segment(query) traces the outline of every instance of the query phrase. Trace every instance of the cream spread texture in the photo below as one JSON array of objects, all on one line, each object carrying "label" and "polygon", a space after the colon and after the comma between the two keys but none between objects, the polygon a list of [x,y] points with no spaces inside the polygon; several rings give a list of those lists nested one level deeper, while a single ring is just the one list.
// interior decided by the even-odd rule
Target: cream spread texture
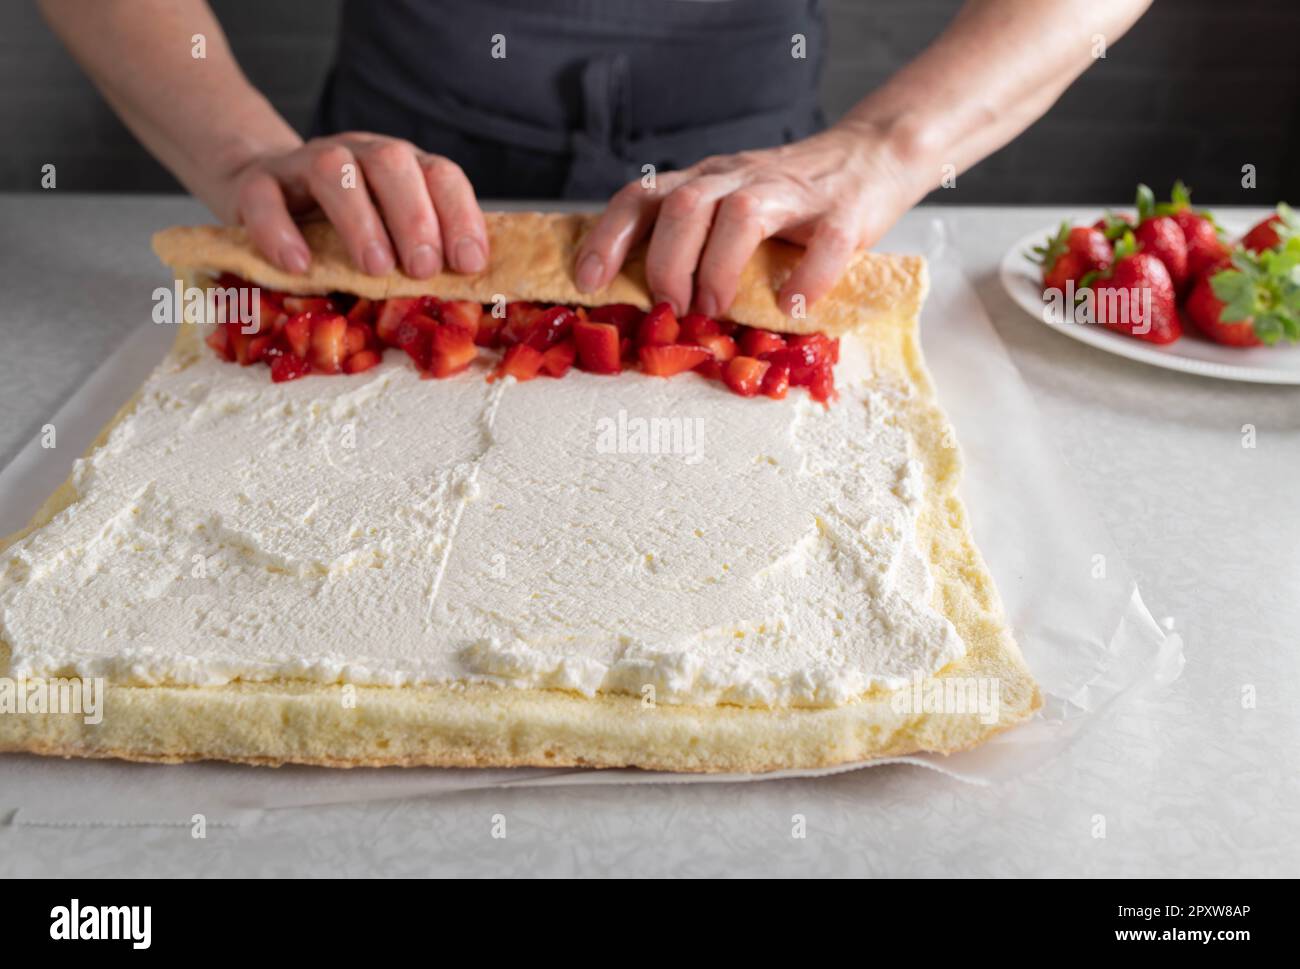
[{"label": "cream spread texture", "polygon": [[398,352],[367,373],[271,384],[264,369],[224,364],[208,354],[188,366],[171,357],[148,379],[135,409],[73,474],[78,500],[0,558],[0,634],[12,649],[12,676],[80,673],[123,683],[201,685],[288,678],[373,685],[470,682],[650,696],[661,703],[831,707],[938,670],[965,652],[953,626],[932,607],[933,582],[915,537],[923,480],[906,433],[892,421],[906,388],[874,375],[866,349],[848,336],[836,377],[841,397],[826,409],[796,389],[783,401],[740,398],[692,373],[667,380],[635,373],[487,383],[483,364],[447,380],[423,380]]}]

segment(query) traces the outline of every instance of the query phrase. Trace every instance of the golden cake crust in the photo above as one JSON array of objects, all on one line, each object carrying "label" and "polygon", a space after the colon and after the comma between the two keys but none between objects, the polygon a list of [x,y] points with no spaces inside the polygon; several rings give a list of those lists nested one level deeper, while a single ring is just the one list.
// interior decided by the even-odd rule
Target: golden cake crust
[{"label": "golden cake crust", "polygon": [[[958,491],[961,462],[921,357],[916,326],[926,278],[922,259],[872,255],[837,289],[842,330],[863,328],[877,366],[906,381],[912,392],[894,418],[908,431],[924,469],[925,495],[917,536],[935,579],[934,605],[952,622],[968,648],[966,656],[938,672],[932,683],[971,677],[998,682],[999,716],[988,724],[976,713],[902,712],[884,690],[836,708],[771,710],[747,707],[647,705],[639,698],[617,695],[589,697],[558,691],[467,685],[386,688],[315,684],[290,680],[205,687],[108,686],[102,723],[93,726],[72,715],[0,715],[0,750],[164,762],[216,759],[266,765],[297,763],[330,766],[629,766],[672,771],[740,773],[829,766],[926,751],[949,753],[968,748],[1029,717],[1042,702],[1008,627],[991,577],[973,542]],[[449,298],[490,299],[489,288],[523,300],[592,302],[567,291],[569,263],[583,221],[578,216],[490,215],[495,253],[490,286],[448,275],[403,292],[435,291]],[[170,229],[154,238],[160,256],[177,268],[230,271],[278,289],[286,279],[255,257],[236,229]],[[299,291],[360,290],[374,281],[349,269],[340,251],[317,250],[313,282]],[[50,521],[78,498],[70,482],[63,483],[22,531],[0,542],[0,552]],[[181,326],[167,366],[184,366],[203,351],[195,326]],[[647,305],[644,289],[627,276],[598,299]],[[862,288],[866,280],[887,281],[895,296],[891,305]],[[101,432],[93,451],[136,406],[133,398]],[[541,226],[553,241],[522,253]],[[9,647],[0,641],[0,676],[9,670]],[[868,308],[865,316],[853,317],[855,301]],[[737,312],[736,318],[758,324],[758,318]]]},{"label": "golden cake crust", "polygon": [[[486,213],[491,255],[489,268],[476,276],[445,272],[421,281],[395,270],[385,276],[371,276],[355,269],[335,228],[327,222],[306,223],[301,229],[314,255],[309,273],[298,276],[284,273],[256,252],[243,228],[211,226],[173,227],[155,234],[152,244],[161,261],[177,269],[204,269],[229,272],[280,290],[303,294],[341,291],[376,299],[434,294],[447,299],[464,299],[488,303],[499,297],[571,304],[629,303],[648,310],[653,302],[645,281],[644,249],[639,246],[607,288],[595,294],[580,293],[573,278],[574,263],[580,242],[595,221],[593,214]],[[739,322],[787,333],[825,332],[835,336],[899,313],[916,315],[925,294],[925,261],[918,256],[891,256],[860,252],[832,291],[809,307],[804,319],[789,318],[777,308],[776,296],[803,253],[802,248],[777,240],[766,240],[743,269],[730,316]]]}]

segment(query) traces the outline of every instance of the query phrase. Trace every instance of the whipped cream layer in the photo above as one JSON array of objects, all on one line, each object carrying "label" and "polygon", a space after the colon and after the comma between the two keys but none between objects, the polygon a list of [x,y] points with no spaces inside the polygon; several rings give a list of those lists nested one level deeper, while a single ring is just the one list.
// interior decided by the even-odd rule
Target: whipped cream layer
[{"label": "whipped cream layer", "polygon": [[201,685],[286,678],[374,685],[471,682],[647,696],[666,703],[825,706],[847,703],[876,686],[896,688],[961,656],[965,648],[950,623],[932,608],[933,582],[914,538],[923,480],[905,432],[890,421],[907,389],[874,376],[866,349],[849,337],[836,373],[841,397],[828,410],[794,389],[786,400],[743,399],[691,373],[665,380],[636,373],[486,383],[486,361],[454,379],[424,381],[398,352],[369,373],[270,383],[265,368],[228,365],[207,354],[187,367],[170,358],[147,381],[137,408],[72,475],[80,499],[0,559],[0,634],[12,649],[11,675],[98,674],[118,683]]}]

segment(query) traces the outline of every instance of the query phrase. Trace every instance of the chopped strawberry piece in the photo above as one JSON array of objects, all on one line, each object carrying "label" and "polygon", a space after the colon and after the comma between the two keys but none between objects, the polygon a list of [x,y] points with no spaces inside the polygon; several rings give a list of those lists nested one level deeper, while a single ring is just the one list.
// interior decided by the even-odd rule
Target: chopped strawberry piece
[{"label": "chopped strawberry piece", "polygon": [[413,326],[426,333],[431,334],[440,328],[442,324],[433,316],[416,309],[408,313],[402,323],[406,325]]},{"label": "chopped strawberry piece", "polygon": [[810,334],[791,337],[786,348],[769,354],[768,359],[775,364],[785,365],[789,370],[791,386],[809,386],[815,370],[823,363],[829,365],[838,354],[838,345],[822,334]]},{"label": "chopped strawberry piece", "polygon": [[601,374],[615,374],[621,371],[621,362],[619,328],[614,324],[601,322],[589,322],[579,320],[572,326],[579,364],[586,371]]},{"label": "chopped strawberry piece", "polygon": [[717,320],[700,313],[691,313],[683,317],[680,322],[680,332],[679,339],[684,343],[702,344],[704,337],[717,335],[722,332]]},{"label": "chopped strawberry piece", "polygon": [[478,349],[474,341],[474,331],[456,326],[443,324],[432,332],[430,337],[431,355],[428,370],[436,377],[446,377],[466,369],[477,356]]},{"label": "chopped strawberry piece", "polygon": [[351,356],[367,348],[371,343],[371,333],[369,325],[365,323],[349,322],[346,327],[345,338],[345,349],[347,356]]},{"label": "chopped strawberry piece", "polygon": [[217,326],[206,336],[205,341],[214,351],[218,356],[227,361],[231,361],[235,359],[233,350],[230,343],[228,331],[224,323]]},{"label": "chopped strawberry piece", "polygon": [[358,299],[348,311],[347,318],[350,323],[358,323],[373,324],[377,308],[376,303],[363,297]]},{"label": "chopped strawberry piece", "polygon": [[436,352],[459,352],[475,347],[474,340],[475,331],[451,324],[439,324],[431,333],[434,348]]},{"label": "chopped strawberry piece", "polygon": [[516,301],[507,304],[505,325],[500,330],[498,334],[499,341],[505,346],[524,341],[527,337],[535,320],[543,313],[543,309],[530,302]]},{"label": "chopped strawberry piece", "polygon": [[402,348],[409,344],[426,336],[425,332],[404,319],[397,327],[391,336],[392,345]]},{"label": "chopped strawberry piece", "polygon": [[578,322],[578,317],[572,310],[563,306],[556,306],[541,313],[535,317],[523,342],[543,353],[547,348],[568,338],[572,330],[574,323]]},{"label": "chopped strawberry piece", "polygon": [[729,336],[721,334],[705,335],[699,340],[699,344],[710,350],[714,360],[720,363],[725,363],[737,355],[737,347],[735,341]]},{"label": "chopped strawberry piece", "polygon": [[481,314],[476,330],[475,343],[480,346],[489,347],[496,345],[504,320],[489,312]]},{"label": "chopped strawberry piece", "polygon": [[714,380],[721,380],[725,364],[719,362],[711,357],[696,367],[694,371],[707,379]]},{"label": "chopped strawberry piece", "polygon": [[415,308],[420,300],[408,298],[397,298],[383,301],[379,306],[375,325],[378,338],[387,345],[398,346],[397,332],[399,327],[409,312]]},{"label": "chopped strawberry piece", "polygon": [[333,313],[335,308],[333,303],[330,299],[323,297],[307,297],[290,295],[285,297],[283,301],[284,310],[289,314],[308,313]]},{"label": "chopped strawberry piece", "polygon": [[413,327],[409,327],[408,334],[397,346],[408,355],[415,365],[416,369],[426,373],[431,368],[431,342],[428,336]]},{"label": "chopped strawberry piece", "polygon": [[520,343],[510,347],[506,352],[494,376],[511,376],[520,381],[526,381],[535,378],[544,364],[544,354],[537,349],[524,343]]},{"label": "chopped strawberry piece", "polygon": [[662,302],[655,305],[640,322],[637,331],[637,341],[640,346],[660,346],[676,343],[680,330],[680,326],[670,304]]},{"label": "chopped strawberry piece", "polygon": [[827,403],[836,396],[834,388],[833,372],[829,361],[820,364],[816,367],[808,385],[810,394],[813,399],[823,403]]},{"label": "chopped strawberry piece", "polygon": [[350,355],[343,364],[343,372],[347,374],[354,374],[366,371],[377,365],[380,361],[379,353],[373,350],[365,349]]},{"label": "chopped strawberry piece", "polygon": [[429,376],[441,379],[446,378],[465,371],[474,358],[463,355],[444,355],[435,353],[430,355],[429,364],[425,372]]},{"label": "chopped strawberry piece", "polygon": [[294,355],[305,358],[309,351],[311,331],[311,322],[312,318],[310,314],[302,313],[290,317],[283,326],[281,330],[281,335],[289,351]]},{"label": "chopped strawberry piece", "polygon": [[788,367],[777,364],[770,366],[763,379],[761,390],[763,394],[773,399],[784,399],[787,395],[788,389],[790,384]]},{"label": "chopped strawberry piece", "polygon": [[755,357],[761,357],[765,354],[783,349],[786,345],[785,339],[779,334],[774,332],[760,329],[748,328],[742,335],[739,342],[740,352],[745,355]]},{"label": "chopped strawberry piece", "polygon": [[629,336],[635,333],[645,313],[632,304],[605,304],[588,309],[586,316],[591,322],[610,323],[617,327],[621,336]]},{"label": "chopped strawberry piece", "polygon": [[576,346],[572,340],[567,340],[551,347],[543,353],[542,368],[545,373],[556,378],[563,377],[573,365],[576,355]]},{"label": "chopped strawberry piece", "polygon": [[280,303],[270,296],[268,291],[260,291],[257,314],[258,333],[277,332],[288,318],[287,314]]},{"label": "chopped strawberry piece", "polygon": [[838,355],[838,340],[833,341],[821,333],[791,335],[788,341],[789,345],[799,347],[809,346],[813,347],[819,360],[835,360]]},{"label": "chopped strawberry piece", "polygon": [[237,322],[228,322],[221,325],[228,332],[228,341],[235,360],[242,366],[248,366],[260,360],[270,339],[269,335],[265,336],[266,342],[259,344],[259,348],[255,356],[253,345],[259,335],[252,333],[245,333],[241,324]]},{"label": "chopped strawberry piece", "polygon": [[736,356],[727,363],[723,373],[723,380],[732,391],[740,396],[751,397],[759,393],[766,373],[770,366],[769,362],[746,356]]},{"label": "chopped strawberry piece", "polygon": [[274,358],[271,364],[271,378],[273,382],[284,382],[293,380],[306,375],[311,371],[310,364],[304,358],[291,354],[285,354]]},{"label": "chopped strawberry piece", "polygon": [[477,330],[479,321],[483,314],[483,306],[475,301],[456,300],[442,302],[440,317],[443,323],[462,328],[474,334]]},{"label": "chopped strawberry piece", "polygon": [[347,322],[344,316],[334,313],[328,314],[313,314],[308,360],[316,370],[326,373],[338,373],[346,356],[346,338]]},{"label": "chopped strawberry piece", "polygon": [[701,346],[675,345],[664,345],[642,346],[639,351],[641,366],[644,372],[651,375],[667,377],[690,370],[711,359],[711,351]]},{"label": "chopped strawberry piece", "polygon": [[416,302],[414,310],[415,311],[438,320],[442,320],[442,312],[445,302],[437,297],[430,295],[424,295],[415,298]]},{"label": "chopped strawberry piece", "polygon": [[266,359],[273,346],[274,338],[270,333],[263,333],[251,338],[247,345],[246,355],[248,364],[260,362]]},{"label": "chopped strawberry piece", "polygon": [[[335,293],[330,296],[289,296],[269,289],[259,296],[259,332],[245,332],[237,322],[215,328],[205,339],[219,357],[244,364],[269,363],[274,381],[292,380],[309,373],[361,373],[380,364],[384,346],[395,346],[407,354],[424,377],[445,377],[464,371],[476,360],[479,345],[507,349],[490,380],[507,374],[524,381],[541,374],[562,378],[575,364],[588,372],[612,375],[637,362],[645,374],[666,377],[693,370],[710,379],[723,380],[737,395],[785,398],[790,386],[807,386],[815,399],[826,401],[835,396],[831,364],[838,359],[839,342],[819,333],[790,336],[693,313],[678,319],[668,303],[659,303],[646,313],[627,303],[587,308],[514,301],[505,305],[504,317],[487,312],[482,304],[466,300],[444,301],[432,296],[377,301]],[[228,287],[245,283],[230,274],[222,278]],[[346,316],[334,309],[347,306]]]}]

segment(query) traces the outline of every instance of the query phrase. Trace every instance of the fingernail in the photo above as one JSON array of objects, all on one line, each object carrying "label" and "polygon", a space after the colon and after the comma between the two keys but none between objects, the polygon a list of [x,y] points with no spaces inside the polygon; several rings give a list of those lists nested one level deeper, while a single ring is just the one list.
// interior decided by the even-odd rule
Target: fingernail
[{"label": "fingernail", "polygon": [[434,248],[429,244],[423,243],[416,246],[411,252],[409,259],[409,267],[411,275],[418,278],[426,278],[437,272],[437,260]]},{"label": "fingernail", "polygon": [[679,305],[675,299],[665,294],[654,294],[653,298],[655,303],[667,303],[672,309],[675,315],[680,317],[684,313],[683,308]]},{"label": "fingernail", "polygon": [[483,271],[486,267],[486,255],[483,247],[475,238],[466,236],[457,242],[454,249],[454,263],[457,270],[464,273],[475,273]]},{"label": "fingernail", "polygon": [[309,269],[310,259],[308,252],[302,247],[290,245],[282,248],[279,254],[279,261],[282,267],[290,273],[299,274],[305,273]]},{"label": "fingernail", "polygon": [[778,295],[778,307],[784,315],[792,318],[801,319],[806,317],[807,307],[807,300],[804,294],[799,292],[793,292],[787,293],[783,291]]},{"label": "fingernail", "polygon": [[719,315],[722,308],[718,299],[712,292],[706,289],[701,289],[697,295],[696,300],[699,311],[704,315],[712,317]]},{"label": "fingernail", "polygon": [[363,251],[363,264],[367,273],[375,276],[387,274],[393,269],[392,257],[384,246],[376,240],[372,240],[365,247]]},{"label": "fingernail", "polygon": [[592,252],[583,257],[579,265],[576,278],[576,284],[578,289],[583,292],[589,292],[599,288],[604,269],[603,259],[596,253]]}]

